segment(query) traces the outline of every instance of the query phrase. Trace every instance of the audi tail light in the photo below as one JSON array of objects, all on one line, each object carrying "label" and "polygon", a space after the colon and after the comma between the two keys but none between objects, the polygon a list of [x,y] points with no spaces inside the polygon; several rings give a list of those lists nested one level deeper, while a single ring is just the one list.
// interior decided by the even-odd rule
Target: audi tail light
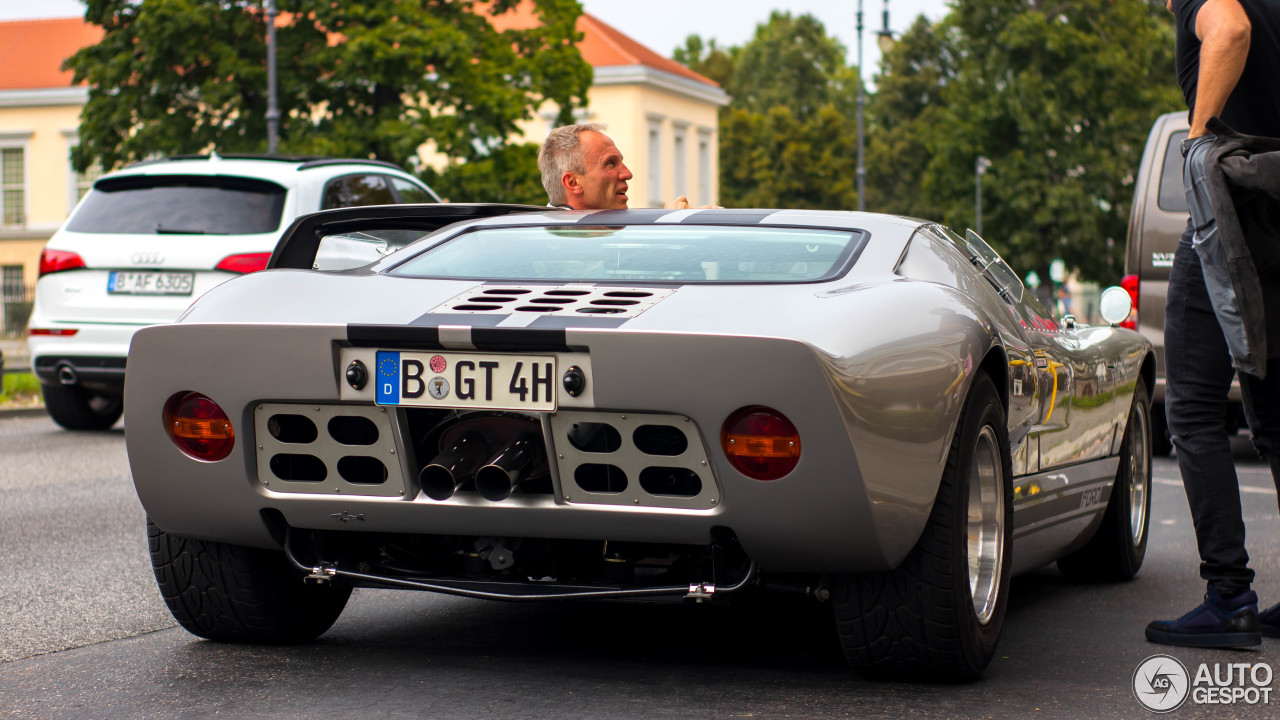
[{"label": "audi tail light", "polygon": [[272,253],[249,253],[232,255],[225,258],[216,265],[216,269],[241,274],[256,272],[265,269]]},{"label": "audi tail light", "polygon": [[45,248],[41,253],[38,270],[38,277],[42,277],[48,274],[63,271],[86,267],[86,263],[81,256],[73,252]]},{"label": "audi tail light", "polygon": [[69,337],[78,334],[78,328],[37,328],[33,327],[28,330],[29,336]]},{"label": "audi tail light", "polygon": [[791,421],[778,411],[762,406],[750,406],[739,409],[726,419],[721,431],[721,444],[726,457],[737,470],[747,476],[759,480],[775,480],[788,474],[797,466],[800,455],[801,446],[799,434]]},{"label": "audi tail light", "polygon": [[224,410],[208,397],[196,392],[184,392],[173,395],[166,403],[163,412],[163,419],[168,433],[175,445],[186,454],[198,460],[211,461],[221,460],[229,455],[234,445],[235,437],[233,425]]},{"label": "audi tail light", "polygon": [[1139,275],[1127,275],[1121,279],[1121,287],[1129,294],[1132,304],[1132,310],[1128,318],[1120,323],[1120,327],[1136,330],[1139,304]]}]

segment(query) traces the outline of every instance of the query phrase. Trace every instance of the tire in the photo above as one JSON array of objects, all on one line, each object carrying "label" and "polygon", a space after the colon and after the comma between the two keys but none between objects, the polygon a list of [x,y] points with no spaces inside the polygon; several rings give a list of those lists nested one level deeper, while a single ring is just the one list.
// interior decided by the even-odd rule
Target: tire
[{"label": "tire", "polygon": [[1143,563],[1149,533],[1153,421],[1146,388],[1139,382],[1134,397],[1120,451],[1120,464],[1103,519],[1093,538],[1083,548],[1057,561],[1059,568],[1069,579],[1088,582],[1123,581],[1134,577]]},{"label": "tire", "polygon": [[76,386],[68,386],[42,383],[42,392],[46,409],[54,421],[65,429],[74,430],[106,430],[111,428],[123,413],[123,397],[100,395]]},{"label": "tire", "polygon": [[1170,433],[1165,415],[1165,409],[1163,404],[1152,405],[1150,412],[1151,436],[1151,454],[1156,457],[1168,457],[1173,449]]},{"label": "tire", "polygon": [[[935,503],[920,539],[902,563],[892,571],[833,578],[832,603],[841,644],[850,666],[865,675],[910,679],[970,680],[979,676],[993,656],[1005,617],[1012,566],[1011,560],[1013,520],[1011,470],[1005,412],[992,380],[985,374],[979,374],[970,392],[951,446]],[[985,543],[989,553],[984,571],[978,570],[977,592],[972,591],[969,562],[970,504],[984,495]]]},{"label": "tire", "polygon": [[337,580],[319,586],[305,583],[302,574],[279,552],[179,537],[165,532],[148,519],[148,537],[153,569],[162,595],[172,615],[189,633],[215,641],[260,644],[292,644],[310,641],[329,629],[341,613],[351,593],[351,586]]}]

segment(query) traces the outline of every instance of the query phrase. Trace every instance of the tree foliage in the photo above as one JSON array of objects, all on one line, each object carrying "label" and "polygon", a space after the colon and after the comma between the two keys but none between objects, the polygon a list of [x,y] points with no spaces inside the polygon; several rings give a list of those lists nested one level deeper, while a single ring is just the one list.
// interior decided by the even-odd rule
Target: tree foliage
[{"label": "tree foliage", "polygon": [[[593,76],[578,52],[575,23],[582,10],[578,0],[535,0],[542,24],[530,29],[496,32],[485,15],[509,12],[519,0],[364,0],[357,2],[322,0],[278,0],[277,48],[280,153],[372,157],[412,166],[420,147],[429,142],[447,156],[472,162],[496,155],[493,164],[525,158],[526,152],[503,153],[506,141],[545,99],[555,102],[568,122],[575,105],[582,106]],[[90,89],[73,160],[81,170],[99,160],[106,168],[151,156],[199,152],[264,152],[267,147],[266,19],[261,0],[86,0],[86,20],[104,28],[102,42],[79,50],[65,64]]]},{"label": "tree foliage", "polygon": [[1173,77],[1173,31],[1167,12],[1144,3],[1086,0],[1067,3],[1041,0],[955,0],[949,15],[936,26],[919,20],[886,58],[869,111],[875,122],[869,131],[868,206],[940,220],[959,229],[973,225],[975,214],[975,160],[983,155],[992,162],[983,180],[983,233],[1014,267],[1048,276],[1049,262],[1060,257],[1084,278],[1113,283],[1119,276],[1134,179],[1149,128],[1158,114],[1179,108],[1182,99]]},{"label": "tree foliage", "polygon": [[855,187],[856,133],[853,96],[857,80],[856,69],[845,65],[846,49],[826,33],[821,23],[811,16],[776,11],[757,27],[754,38],[743,46],[724,49],[691,35],[673,57],[721,84],[733,100],[720,114],[720,201],[724,206],[852,209],[858,204]]}]

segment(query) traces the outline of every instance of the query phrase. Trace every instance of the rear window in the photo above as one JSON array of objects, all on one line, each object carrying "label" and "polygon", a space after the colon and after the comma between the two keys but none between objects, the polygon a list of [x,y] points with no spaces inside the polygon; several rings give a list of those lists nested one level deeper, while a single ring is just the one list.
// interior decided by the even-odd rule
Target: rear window
[{"label": "rear window", "polygon": [[259,179],[224,176],[125,176],[100,179],[81,203],[67,227],[69,231],[84,233],[177,234],[255,234],[276,232],[280,226],[287,189],[277,184]]},{"label": "rear window", "polygon": [[788,283],[822,281],[840,274],[863,245],[865,234],[859,231],[791,228],[677,225],[583,226],[562,226],[482,228],[459,235],[396,266],[389,274],[412,277],[569,282],[671,282]]},{"label": "rear window", "polygon": [[1160,209],[1171,212],[1186,213],[1188,209],[1182,174],[1184,162],[1181,153],[1181,142],[1189,135],[1188,130],[1171,133],[1166,147],[1162,165],[1158,195],[1158,205]]}]

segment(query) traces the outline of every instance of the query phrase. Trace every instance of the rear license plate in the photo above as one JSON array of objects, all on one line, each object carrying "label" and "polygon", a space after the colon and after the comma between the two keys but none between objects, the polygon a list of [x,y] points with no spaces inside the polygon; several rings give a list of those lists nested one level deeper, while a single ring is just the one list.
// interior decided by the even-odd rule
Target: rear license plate
[{"label": "rear license plate", "polygon": [[107,293],[112,294],[169,295],[192,295],[194,274],[189,272],[130,272],[114,271],[109,274]]},{"label": "rear license plate", "polygon": [[378,351],[376,404],[387,405],[539,411],[555,411],[557,399],[555,390],[556,360],[554,356],[480,354],[472,353],[434,352],[429,353]]}]

